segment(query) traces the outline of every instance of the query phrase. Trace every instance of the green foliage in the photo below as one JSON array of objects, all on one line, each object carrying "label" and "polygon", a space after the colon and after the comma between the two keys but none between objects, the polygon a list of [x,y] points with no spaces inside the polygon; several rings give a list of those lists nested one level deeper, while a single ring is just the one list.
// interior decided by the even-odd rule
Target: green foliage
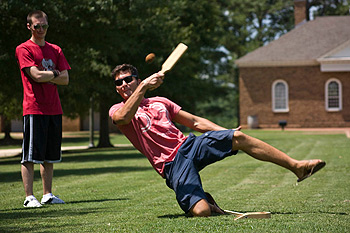
[{"label": "green foliage", "polygon": [[[16,46],[28,39],[30,35],[26,27],[26,15],[34,9],[41,9],[48,14],[50,27],[47,34],[47,41],[57,44],[62,48],[68,61],[72,68],[69,72],[70,76],[70,85],[58,88],[65,115],[69,116],[86,115],[90,105],[89,100],[91,96],[95,96],[96,104],[109,106],[121,99],[115,92],[110,72],[117,64],[130,63],[138,67],[141,77],[145,77],[160,70],[161,64],[180,41],[188,45],[189,49],[173,70],[167,74],[165,81],[161,88],[149,93],[148,96],[161,95],[172,99],[185,109],[194,113],[203,113],[210,112],[200,109],[210,103],[214,106],[216,101],[238,99],[238,89],[234,90],[234,97],[227,89],[223,91],[222,85],[218,85],[218,80],[226,84],[233,83],[238,87],[238,81],[233,61],[237,58],[258,47],[267,43],[293,28],[293,2],[278,0],[271,1],[231,0],[146,0],[131,1],[127,0],[80,0],[70,1],[58,0],[54,1],[40,0],[33,1],[23,0],[0,1],[0,24],[2,32],[0,38],[0,66],[1,70],[0,115],[4,115],[11,119],[20,118],[22,93],[20,76],[14,55]],[[349,3],[344,0],[332,1],[311,1],[310,6],[315,6],[319,15],[338,14],[347,14]],[[152,64],[145,64],[144,59],[149,52],[155,52],[156,58]],[[222,113],[227,104],[221,104],[219,112]],[[230,108],[238,108],[238,102],[234,102]]]},{"label": "green foliage", "polygon": [[308,10],[309,10],[313,9],[311,13],[313,17],[331,15],[349,15],[350,5],[350,1],[348,0],[308,0]]},{"label": "green foliage", "polygon": [[[135,150],[125,149],[93,149],[63,153],[63,162],[55,165],[53,188],[54,194],[59,195],[68,204],[47,206],[37,209],[23,209],[24,193],[21,178],[18,158],[0,158],[0,232],[182,232],[349,232],[350,226],[349,195],[350,144],[345,135],[318,135],[314,132],[262,131],[250,130],[245,133],[259,138],[286,152],[296,159],[322,158],[327,162],[327,166],[313,176],[296,185],[296,177],[290,172],[273,164],[255,160],[243,153],[225,159],[205,168],[201,173],[204,189],[212,194],[221,208],[238,211],[272,211],[272,219],[244,219],[233,222],[233,216],[217,216],[206,218],[187,218],[177,204],[173,191],[168,188],[163,180],[153,169],[146,158]],[[35,166],[34,193],[40,200],[42,193],[39,166]]]},{"label": "green foliage", "polygon": [[238,127],[238,124],[236,116],[237,116],[237,108],[232,104],[237,102],[237,95],[235,95],[234,89],[230,88],[225,88],[224,93],[220,93],[220,95],[214,95],[212,98],[205,102],[200,102],[198,105],[198,113],[200,116],[204,116],[208,119],[224,127],[229,128],[234,128]]},{"label": "green foliage", "polygon": [[232,52],[232,57],[236,58],[240,57],[253,50],[277,38],[288,31],[293,28],[293,1],[276,0],[272,1],[268,0],[257,1],[243,0],[228,0],[224,2],[223,7],[225,19],[225,26],[227,33],[222,42],[227,49]]}]

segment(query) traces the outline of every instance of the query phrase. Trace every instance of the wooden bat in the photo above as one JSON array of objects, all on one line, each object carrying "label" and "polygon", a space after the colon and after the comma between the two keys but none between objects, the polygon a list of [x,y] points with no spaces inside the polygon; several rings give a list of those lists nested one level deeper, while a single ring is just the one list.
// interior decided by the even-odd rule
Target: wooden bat
[{"label": "wooden bat", "polygon": [[269,212],[252,212],[242,213],[228,210],[224,210],[225,213],[234,215],[237,217],[233,219],[236,220],[244,218],[251,218],[258,219],[267,218],[271,218],[271,213]]},{"label": "wooden bat", "polygon": [[164,63],[163,62],[162,68],[160,72],[161,72],[164,74],[170,70],[172,69],[172,68],[179,59],[187,49],[189,47],[182,43],[179,43],[177,46],[169,56]]},{"label": "wooden bat", "polygon": [[222,212],[226,214],[236,215],[235,216],[234,221],[239,219],[246,218],[253,218],[258,219],[267,218],[271,218],[271,213],[269,212],[250,212],[244,213],[227,210],[224,210],[219,207],[210,193],[206,192],[205,193],[208,202],[216,207]]}]

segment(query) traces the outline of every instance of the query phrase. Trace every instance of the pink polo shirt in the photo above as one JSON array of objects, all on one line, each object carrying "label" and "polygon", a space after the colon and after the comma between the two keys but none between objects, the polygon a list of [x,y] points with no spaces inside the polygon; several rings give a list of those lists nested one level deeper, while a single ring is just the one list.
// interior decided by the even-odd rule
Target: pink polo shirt
[{"label": "pink polo shirt", "polygon": [[[172,121],[175,115],[180,111],[181,107],[166,98],[160,97],[155,97],[151,98],[147,98],[142,100],[134,117],[130,123],[126,125],[118,125],[119,129],[140,152],[146,156],[156,171],[163,177],[164,164],[173,160],[176,154],[178,149],[187,137],[184,136],[180,130],[176,128]],[[115,112],[124,105],[124,102],[114,105],[110,108],[109,113],[110,117],[112,118]]]}]

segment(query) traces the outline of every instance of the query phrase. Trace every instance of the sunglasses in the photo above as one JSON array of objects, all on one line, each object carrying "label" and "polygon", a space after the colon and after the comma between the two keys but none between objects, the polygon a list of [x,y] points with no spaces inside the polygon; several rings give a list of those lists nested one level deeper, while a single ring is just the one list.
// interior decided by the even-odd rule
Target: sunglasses
[{"label": "sunglasses", "polygon": [[33,26],[35,30],[41,29],[40,28],[40,27],[45,30],[48,29],[49,25],[47,24],[39,25],[41,24],[37,24]]},{"label": "sunglasses", "polygon": [[129,83],[133,81],[133,77],[137,78],[137,75],[129,75],[131,76],[127,76],[122,79],[119,79],[115,80],[115,85],[117,86],[121,86],[123,83],[124,80],[126,83]]}]

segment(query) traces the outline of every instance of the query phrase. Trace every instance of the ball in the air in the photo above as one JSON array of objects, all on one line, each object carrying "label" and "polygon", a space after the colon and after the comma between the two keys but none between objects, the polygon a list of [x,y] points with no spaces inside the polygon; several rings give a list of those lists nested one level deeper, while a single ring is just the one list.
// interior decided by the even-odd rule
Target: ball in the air
[{"label": "ball in the air", "polygon": [[155,55],[154,53],[151,53],[147,55],[145,59],[146,63],[150,63],[154,61]]}]

